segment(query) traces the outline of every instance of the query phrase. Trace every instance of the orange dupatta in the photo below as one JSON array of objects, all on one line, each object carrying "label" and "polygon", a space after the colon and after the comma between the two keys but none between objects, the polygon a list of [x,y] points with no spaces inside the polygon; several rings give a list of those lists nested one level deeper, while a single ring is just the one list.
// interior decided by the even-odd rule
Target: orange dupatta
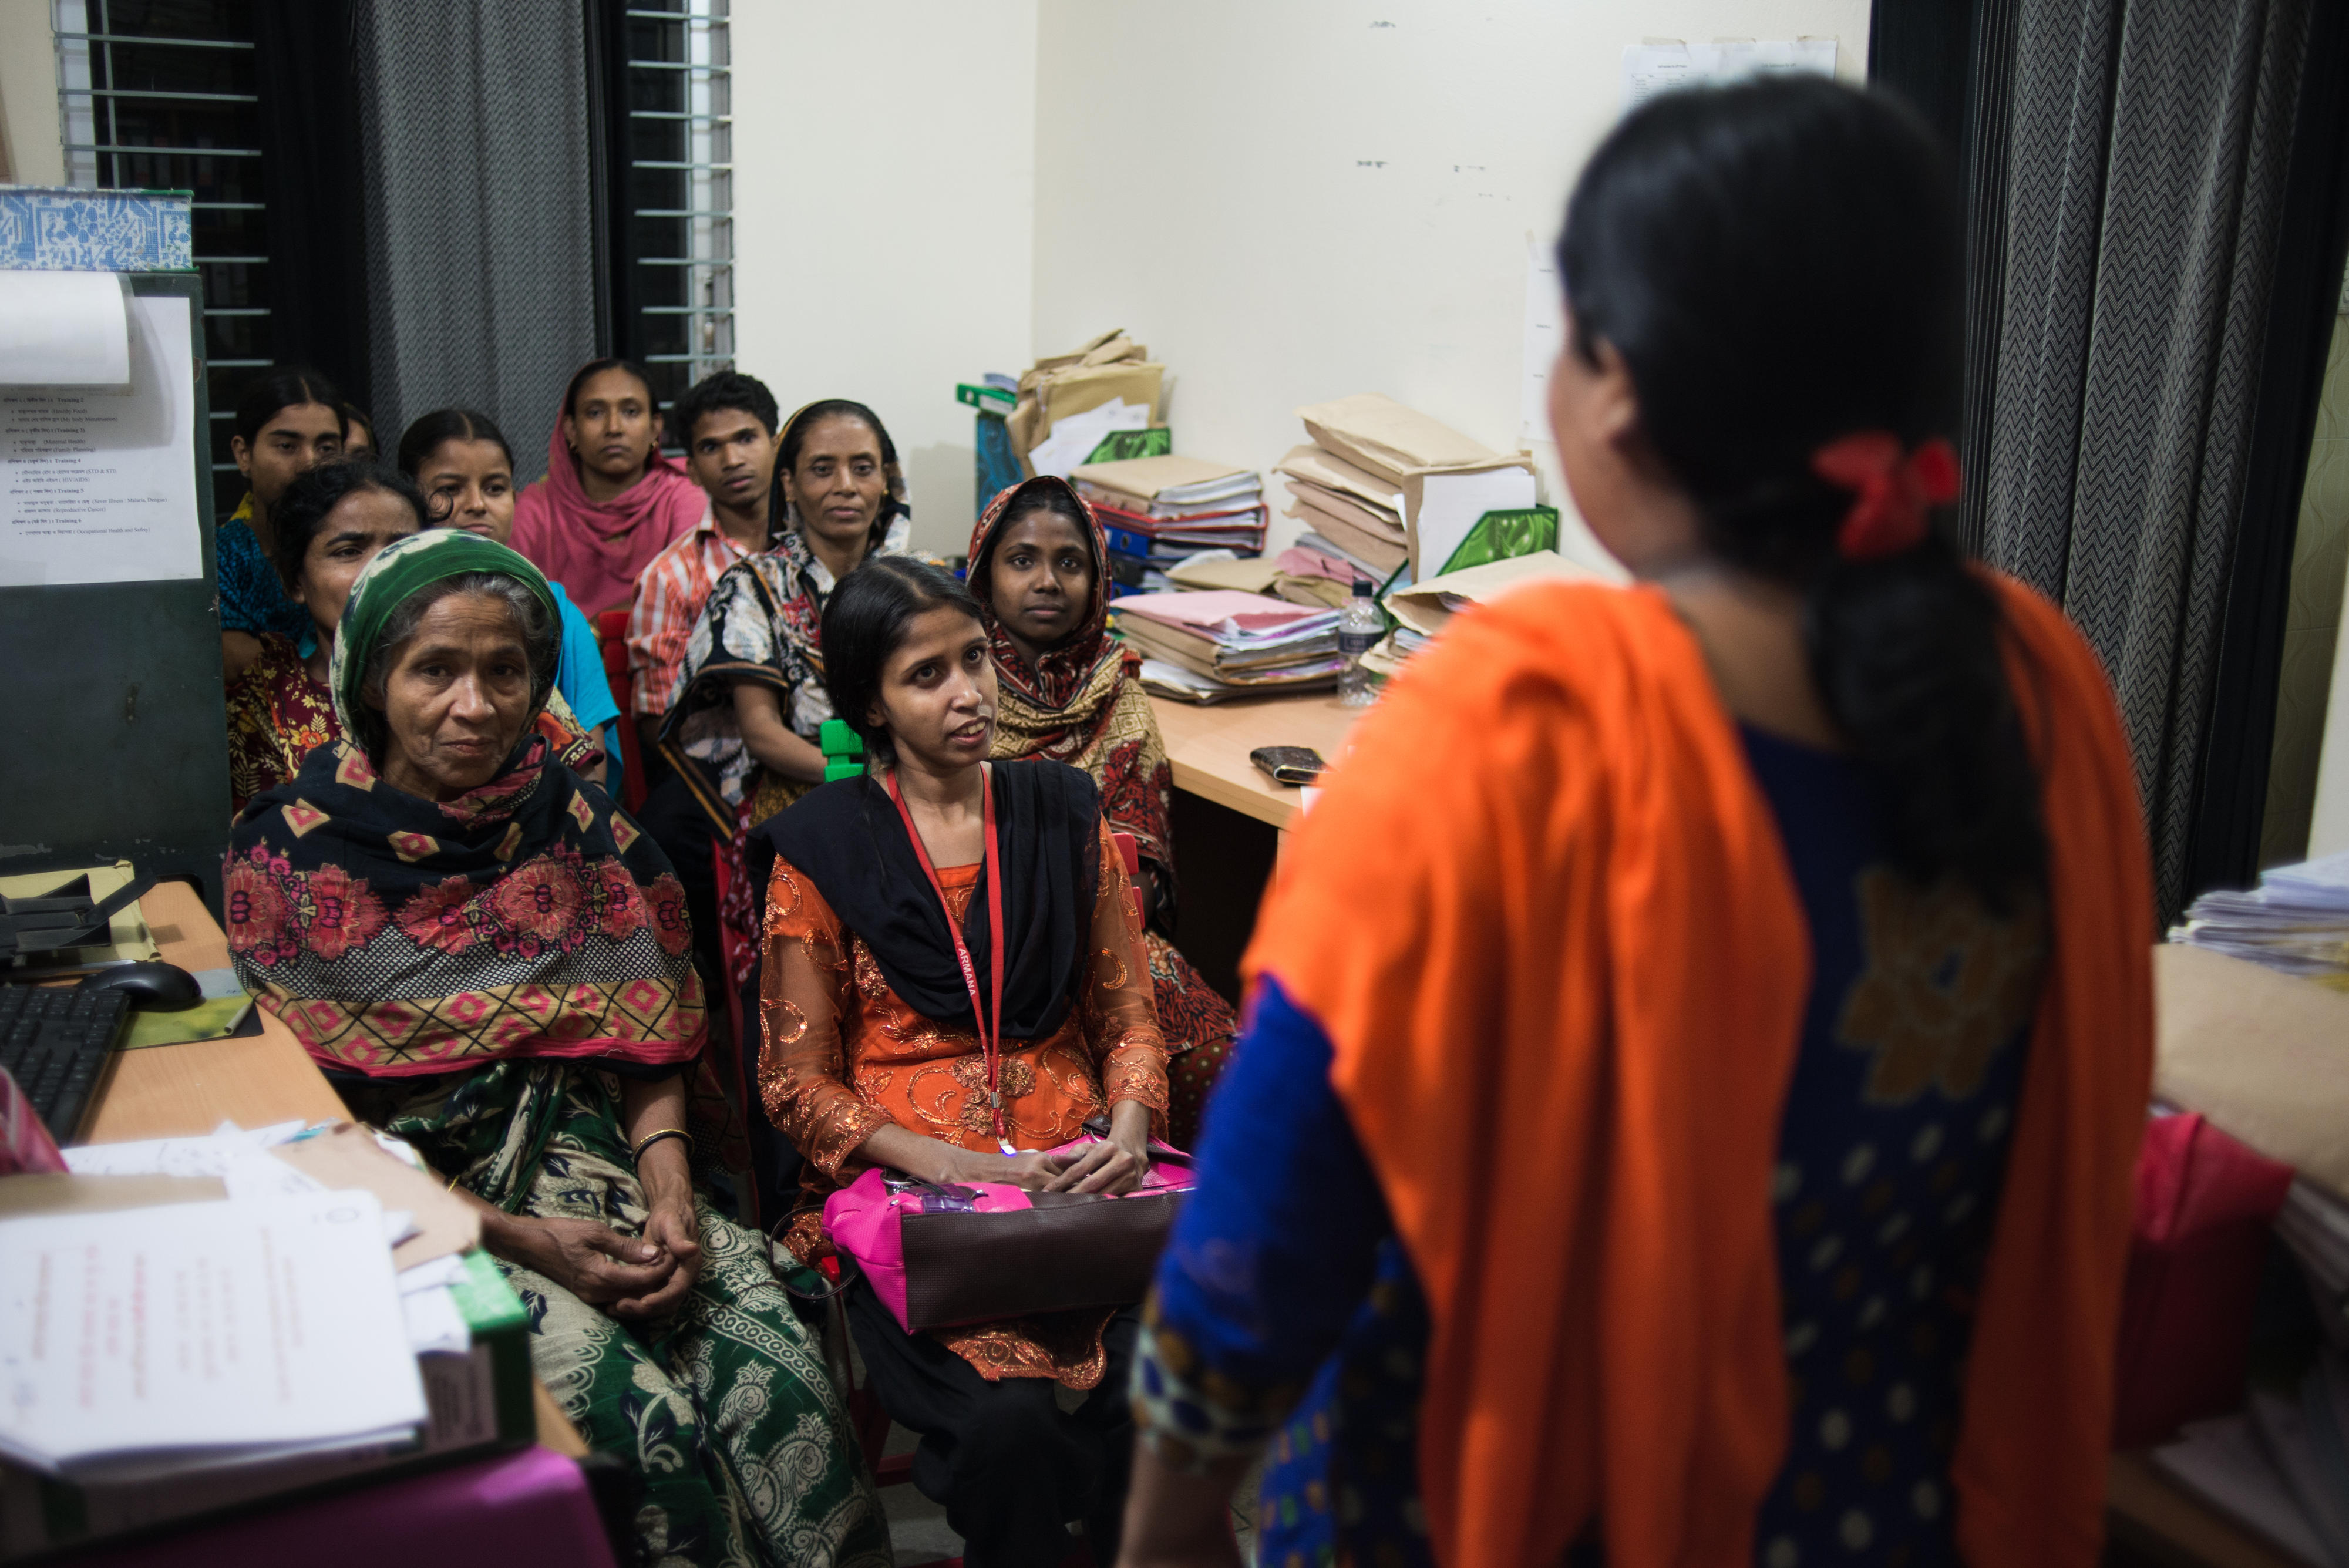
[{"label": "orange dupatta", "polygon": [[[1331,1037],[1334,1078],[1421,1279],[1433,1317],[1421,1418],[1421,1477],[1435,1558],[1454,1568],[1555,1563],[1587,1526],[1600,1521],[1610,1568],[1751,1567],[1754,1514],[1783,1460],[1788,1412],[1768,1185],[1811,972],[1807,931],[1776,827],[1693,639],[1657,590],[1532,587],[1459,620],[1394,683],[1284,857],[1245,964],[1250,978],[1272,972]],[[2150,1081],[2152,895],[2128,751],[2101,666],[2057,610],[2017,584],[1996,579],[2010,623],[2010,669],[2044,784],[2052,941],[1999,1220],[1982,1285],[1954,1473],[1961,1548],[1977,1568],[2088,1568],[2096,1556],[2132,1172]]]}]

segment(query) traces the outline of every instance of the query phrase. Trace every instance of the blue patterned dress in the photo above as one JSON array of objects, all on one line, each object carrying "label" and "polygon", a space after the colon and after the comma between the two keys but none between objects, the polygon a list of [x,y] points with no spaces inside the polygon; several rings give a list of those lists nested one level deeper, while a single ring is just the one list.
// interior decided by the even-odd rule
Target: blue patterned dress
[{"label": "blue patterned dress", "polygon": [[[1972,1294],[1997,1208],[2046,940],[2037,905],[1998,917],[1954,882],[1920,888],[1887,865],[1869,780],[1856,763],[1746,730],[1747,757],[1777,819],[1812,935],[1815,977],[1783,1121],[1773,1198],[1791,1412],[1787,1457],[1756,1518],[1755,1561],[1763,1568],[1865,1563],[1910,1568],[1957,1563],[1948,1466],[1960,1420]],[[1257,1560],[1267,1568],[1430,1563],[1417,1481],[1417,1422],[1429,1312],[1330,1075],[1329,1037],[1269,977],[1259,990],[1242,1043],[1216,1097],[1196,1191],[1161,1265],[1136,1363],[1139,1433],[1166,1462],[1191,1469],[1229,1454],[1265,1452]],[[1594,1540],[1576,1560],[1603,1561]]]},{"label": "blue patterned dress", "polygon": [[283,636],[305,655],[316,646],[309,613],[291,599],[250,524],[253,502],[249,493],[231,518],[218,527],[216,538],[216,583],[223,631],[239,631],[256,636],[271,631]]}]

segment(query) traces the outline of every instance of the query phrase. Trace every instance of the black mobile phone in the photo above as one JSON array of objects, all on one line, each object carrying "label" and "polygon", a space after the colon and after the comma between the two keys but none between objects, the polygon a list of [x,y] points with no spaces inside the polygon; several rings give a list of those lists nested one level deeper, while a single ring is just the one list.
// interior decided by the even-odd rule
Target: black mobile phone
[{"label": "black mobile phone", "polygon": [[1304,747],[1273,746],[1255,749],[1250,754],[1251,762],[1278,783],[1288,785],[1313,784],[1329,765],[1316,750]]}]

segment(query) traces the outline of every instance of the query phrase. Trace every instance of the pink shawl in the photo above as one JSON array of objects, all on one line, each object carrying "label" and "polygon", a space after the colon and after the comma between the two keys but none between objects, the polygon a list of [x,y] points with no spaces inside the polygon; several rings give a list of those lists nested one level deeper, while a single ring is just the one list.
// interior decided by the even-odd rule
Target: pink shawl
[{"label": "pink shawl", "polygon": [[619,495],[603,504],[590,500],[582,485],[576,460],[564,441],[559,416],[550,438],[548,474],[517,497],[512,546],[562,586],[570,599],[591,619],[607,608],[629,605],[638,575],[656,555],[698,524],[709,506],[707,496],[678,463],[656,450],[641,480]]}]

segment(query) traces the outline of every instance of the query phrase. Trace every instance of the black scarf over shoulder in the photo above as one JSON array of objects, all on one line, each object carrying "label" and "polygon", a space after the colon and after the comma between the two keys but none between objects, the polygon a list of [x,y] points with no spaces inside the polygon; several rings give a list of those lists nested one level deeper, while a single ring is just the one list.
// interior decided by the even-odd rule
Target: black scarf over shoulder
[{"label": "black scarf over shoulder", "polygon": [[[939,898],[929,884],[887,788],[875,778],[862,776],[822,785],[752,833],[813,881],[846,929],[866,942],[890,987],[914,1010],[945,1025],[976,1030],[977,1024]],[[990,764],[1007,929],[1002,1036],[1013,1040],[1041,1039],[1060,1027],[1084,969],[1100,870],[1101,807],[1097,786],[1087,773],[1059,762],[1030,758]],[[964,935],[984,996],[989,989],[988,896],[983,869],[964,920]]]}]

